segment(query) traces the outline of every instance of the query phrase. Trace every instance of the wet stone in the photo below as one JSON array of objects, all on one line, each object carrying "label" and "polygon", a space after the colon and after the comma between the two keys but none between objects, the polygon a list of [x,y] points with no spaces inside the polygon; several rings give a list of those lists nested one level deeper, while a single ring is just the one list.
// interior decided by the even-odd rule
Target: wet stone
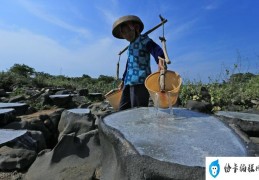
[{"label": "wet stone", "polygon": [[179,164],[186,166],[193,166],[205,167],[205,156],[247,156],[247,151],[243,142],[234,132],[218,119],[216,117],[180,108],[173,108],[173,115],[166,112],[158,111],[154,108],[149,108],[139,108],[123,111],[106,116],[103,120],[104,123],[108,128],[115,129],[121,133],[125,139],[133,145],[140,155],[145,155],[160,161]]},{"label": "wet stone", "polygon": [[17,115],[21,115],[25,114],[28,109],[29,106],[25,103],[0,103],[0,109],[6,109],[10,108],[8,109],[12,108],[15,109],[15,114]]},{"label": "wet stone", "polygon": [[75,109],[70,109],[66,111],[76,114],[85,115],[90,113],[90,109],[86,108],[87,109],[82,108],[79,108]]},{"label": "wet stone", "polygon": [[26,105],[25,103],[0,103],[0,109],[3,108],[7,108],[18,107]]},{"label": "wet stone", "polygon": [[55,98],[65,98],[71,96],[70,94],[65,94],[61,95],[52,95],[48,96],[52,99]]},{"label": "wet stone", "polygon": [[15,115],[15,109],[11,108],[7,108],[5,109],[0,109],[0,126],[1,126],[5,125],[13,121],[15,118],[14,113]]},{"label": "wet stone", "polygon": [[259,122],[259,115],[257,114],[245,113],[239,112],[223,111],[218,111],[216,114],[216,115],[221,116],[222,116],[230,118],[236,118],[240,119],[244,121],[250,121]]},{"label": "wet stone", "polygon": [[1,145],[8,142],[13,140],[26,134],[27,132],[27,130],[14,130],[4,129],[0,129],[0,145]]},{"label": "wet stone", "polygon": [[3,114],[10,113],[14,111],[14,109],[12,108],[9,108],[5,109],[0,109],[0,115]]}]

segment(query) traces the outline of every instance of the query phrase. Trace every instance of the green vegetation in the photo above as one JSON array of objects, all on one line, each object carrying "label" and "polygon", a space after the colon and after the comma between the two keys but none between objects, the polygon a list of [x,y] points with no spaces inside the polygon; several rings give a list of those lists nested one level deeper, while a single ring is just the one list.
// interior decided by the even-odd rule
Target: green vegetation
[{"label": "green vegetation", "polygon": [[[184,106],[188,100],[204,101],[201,91],[202,88],[206,88],[210,95],[209,103],[213,105],[213,110],[228,110],[228,107],[232,105],[238,106],[239,110],[245,110],[254,107],[254,104],[250,102],[253,100],[259,101],[259,75],[255,75],[250,73],[236,73],[230,74],[228,69],[225,72],[225,79],[214,80],[207,84],[203,84],[202,82],[192,82],[188,80],[183,83],[179,96],[181,101],[181,105]],[[114,78],[109,76],[101,75],[97,78],[92,78],[85,74],[81,77],[66,77],[61,75],[55,76],[41,72],[36,72],[33,68],[23,65],[16,64],[6,72],[0,72],[0,89],[4,89],[7,91],[13,91],[13,95],[23,94],[23,87],[27,87],[40,88],[47,87],[64,88],[74,90],[83,88],[87,88],[89,92],[98,92],[104,94],[117,87],[120,82],[119,80],[114,80]],[[234,64],[234,68],[238,69],[238,66]]]},{"label": "green vegetation", "polygon": [[84,74],[82,77],[66,77],[62,75],[55,76],[42,72],[37,72],[33,69],[23,64],[23,65],[16,64],[6,72],[0,72],[0,88],[4,89],[12,92],[13,88],[17,88],[25,86],[30,87],[41,88],[46,87],[65,88],[73,90],[83,88],[87,88],[91,92],[96,92],[105,93],[118,86],[119,80],[115,81],[113,77],[101,75],[97,78],[92,78],[89,76]]}]

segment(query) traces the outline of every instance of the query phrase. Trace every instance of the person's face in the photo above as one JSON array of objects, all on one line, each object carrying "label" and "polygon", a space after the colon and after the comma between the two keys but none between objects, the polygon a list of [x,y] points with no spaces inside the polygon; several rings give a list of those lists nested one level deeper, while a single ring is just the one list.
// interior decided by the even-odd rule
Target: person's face
[{"label": "person's face", "polygon": [[134,41],[135,37],[135,30],[134,28],[130,28],[126,23],[125,25],[121,26],[121,31],[122,37],[126,39],[126,40],[130,42]]}]

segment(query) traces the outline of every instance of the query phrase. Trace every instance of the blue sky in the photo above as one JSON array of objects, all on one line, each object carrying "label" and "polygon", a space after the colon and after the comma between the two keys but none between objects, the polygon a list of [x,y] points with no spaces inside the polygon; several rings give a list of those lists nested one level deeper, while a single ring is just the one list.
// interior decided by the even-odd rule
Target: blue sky
[{"label": "blue sky", "polygon": [[[0,71],[6,71],[16,63],[23,64],[33,67],[36,71],[48,73],[52,75],[62,75],[72,77],[80,77],[85,74],[95,77],[102,75],[115,76],[119,52],[128,45],[127,41],[114,38],[111,33],[113,22],[118,18],[125,15],[132,14],[139,16],[145,24],[144,33],[160,22],[159,13],[169,21],[165,25],[165,35],[168,53],[172,63],[167,68],[177,72],[185,79],[208,81],[208,77],[218,79],[224,76],[225,69],[232,70],[235,63],[239,65],[235,72],[248,72],[259,73],[259,1],[255,0],[156,0],[73,0],[1,0],[0,7]],[[157,44],[162,45],[159,39],[162,34],[162,27],[149,35]],[[121,56],[120,75],[124,71],[126,60],[126,52]],[[157,71],[157,65],[152,57],[152,70]]]}]

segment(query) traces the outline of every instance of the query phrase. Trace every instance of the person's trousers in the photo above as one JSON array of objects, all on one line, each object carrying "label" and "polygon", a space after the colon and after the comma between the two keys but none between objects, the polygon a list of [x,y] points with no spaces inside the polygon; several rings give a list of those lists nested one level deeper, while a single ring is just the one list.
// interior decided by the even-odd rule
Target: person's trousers
[{"label": "person's trousers", "polygon": [[130,86],[128,85],[124,86],[120,103],[119,110],[123,110],[135,107],[148,107],[149,101],[149,93],[144,84],[137,84],[139,85],[134,85]]}]

